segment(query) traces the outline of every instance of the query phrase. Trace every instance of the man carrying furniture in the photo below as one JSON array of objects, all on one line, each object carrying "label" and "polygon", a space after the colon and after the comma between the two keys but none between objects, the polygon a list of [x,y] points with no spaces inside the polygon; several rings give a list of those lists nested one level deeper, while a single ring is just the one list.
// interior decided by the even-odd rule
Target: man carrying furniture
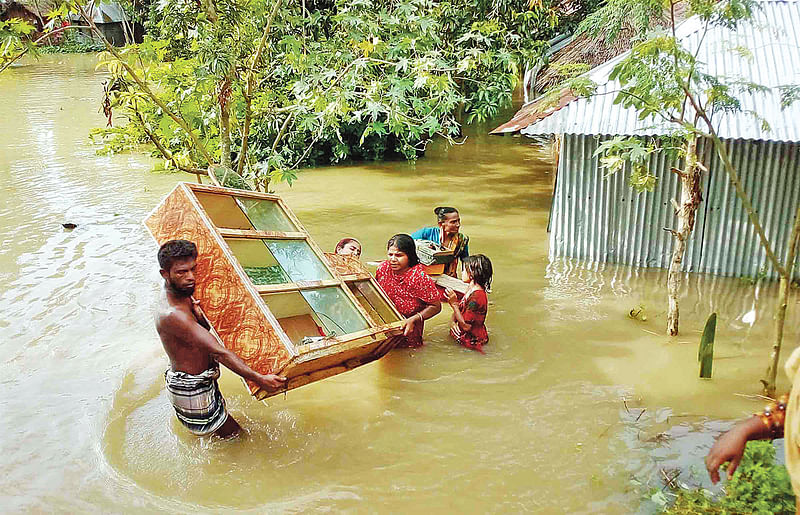
[{"label": "man carrying furniture", "polygon": [[156,316],[156,328],[171,364],[165,373],[167,392],[178,419],[188,430],[197,435],[214,434],[222,438],[232,437],[239,434],[241,427],[228,413],[217,383],[220,374],[219,363],[245,379],[252,381],[261,388],[273,392],[286,384],[286,378],[271,374],[263,375],[251,369],[237,355],[220,344],[210,332],[210,326],[192,297],[195,287],[195,274],[197,251],[195,243],[185,240],[171,240],[162,245],[158,253],[160,272],[165,281],[163,293]]}]

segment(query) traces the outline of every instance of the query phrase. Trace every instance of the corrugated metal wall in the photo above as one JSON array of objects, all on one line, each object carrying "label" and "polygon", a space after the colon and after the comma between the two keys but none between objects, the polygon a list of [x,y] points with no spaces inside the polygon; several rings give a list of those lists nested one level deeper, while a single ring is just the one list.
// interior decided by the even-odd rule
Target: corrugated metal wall
[{"label": "corrugated metal wall", "polygon": [[[662,228],[678,228],[670,199],[679,199],[679,178],[668,170],[676,164],[662,154],[651,157],[649,167],[660,178],[653,192],[637,193],[628,185],[629,171],[606,177],[593,154],[601,142],[611,138],[566,134],[561,146],[551,223],[550,258],[565,256],[586,260],[650,267],[668,268],[672,249],[672,236]],[[704,199],[699,208],[694,233],[688,242],[684,263],[684,271],[711,273],[719,275],[756,277],[763,270],[769,276],[776,276],[767,262],[766,256],[716,153],[710,143],[699,148],[710,173],[704,174],[702,187]],[[744,186],[779,257],[783,257],[800,195],[800,144],[737,140],[727,144],[734,165],[739,171]],[[800,269],[794,275],[800,277]]]}]

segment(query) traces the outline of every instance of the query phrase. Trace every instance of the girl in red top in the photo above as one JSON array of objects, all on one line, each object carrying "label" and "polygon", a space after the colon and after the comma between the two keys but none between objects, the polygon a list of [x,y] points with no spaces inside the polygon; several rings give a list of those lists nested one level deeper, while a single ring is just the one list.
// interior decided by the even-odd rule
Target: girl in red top
[{"label": "girl in red top", "polygon": [[396,234],[387,243],[387,260],[380,264],[376,273],[377,281],[398,310],[406,319],[404,334],[406,342],[399,347],[419,347],[423,345],[422,336],[425,319],[431,318],[441,311],[441,295],[432,279],[424,273],[417,256],[414,241],[408,234]]},{"label": "girl in red top", "polygon": [[447,300],[453,311],[451,326],[451,336],[461,345],[483,353],[483,347],[488,341],[488,333],[485,325],[488,303],[486,291],[490,289],[492,278],[492,266],[490,261],[485,255],[477,254],[463,259],[462,280],[470,284],[460,303],[454,291],[447,289],[445,292]]}]

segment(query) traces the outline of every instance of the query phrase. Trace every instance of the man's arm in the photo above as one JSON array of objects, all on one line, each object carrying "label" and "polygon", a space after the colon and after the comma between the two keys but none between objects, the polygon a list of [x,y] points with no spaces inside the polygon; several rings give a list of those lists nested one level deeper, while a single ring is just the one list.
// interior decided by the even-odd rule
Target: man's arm
[{"label": "man's arm", "polygon": [[246,380],[252,381],[262,388],[269,390],[275,390],[285,386],[286,378],[272,374],[261,374],[252,369],[233,352],[221,345],[211,333],[198,324],[196,320],[182,312],[174,311],[169,317],[167,326],[179,338],[209,353],[215,360]]}]

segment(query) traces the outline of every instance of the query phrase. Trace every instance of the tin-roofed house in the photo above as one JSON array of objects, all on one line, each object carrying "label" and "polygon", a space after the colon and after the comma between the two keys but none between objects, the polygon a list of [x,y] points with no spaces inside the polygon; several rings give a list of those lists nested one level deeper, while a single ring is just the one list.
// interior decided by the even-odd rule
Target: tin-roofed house
[{"label": "tin-roofed house", "polygon": [[[671,200],[679,197],[680,179],[669,171],[678,164],[663,154],[652,155],[649,166],[659,178],[654,192],[637,194],[628,184],[630,171],[606,177],[594,153],[602,142],[616,136],[660,136],[672,133],[675,126],[649,118],[640,121],[635,111],[613,103],[619,84],[608,79],[613,67],[627,56],[627,52],[589,71],[586,75],[599,86],[591,98],[579,98],[566,88],[554,98],[539,98],[521,108],[510,121],[491,132],[498,134],[518,132],[528,136],[556,135],[558,161],[550,224],[550,258],[565,256],[590,261],[667,268],[671,260],[672,236],[663,229],[677,226]],[[800,83],[800,1],[760,1],[753,21],[743,25],[735,32],[715,26],[704,36],[700,20],[692,17],[677,25],[677,35],[687,48],[698,53],[709,74],[736,77],[772,88],[768,93],[741,94],[742,112],[717,117],[718,135],[723,139],[766,232],[779,256],[784,254],[800,194],[800,101],[783,108],[777,86]],[[711,142],[701,142],[697,150],[708,169],[702,180],[703,197],[683,262],[684,270],[730,276],[775,275]],[[748,112],[755,112],[769,123],[769,131]],[[731,53],[733,46],[747,48],[749,52]]]},{"label": "tin-roofed house", "polygon": [[[112,0],[105,1],[91,0],[85,6],[87,13],[105,38],[114,46],[121,46],[141,40],[141,31],[136,28],[120,3]],[[70,20],[74,25],[85,25],[78,14],[72,14]],[[95,38],[90,29],[80,29],[80,33],[88,38]]]}]

